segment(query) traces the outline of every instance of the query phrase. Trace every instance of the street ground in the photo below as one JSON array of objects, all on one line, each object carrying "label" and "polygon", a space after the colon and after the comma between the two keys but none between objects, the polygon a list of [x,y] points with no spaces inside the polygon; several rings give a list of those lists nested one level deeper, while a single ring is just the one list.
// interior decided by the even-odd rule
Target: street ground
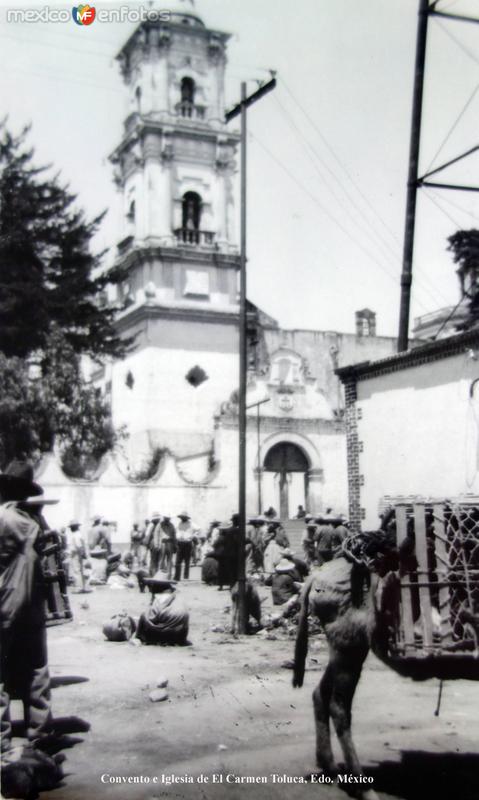
[{"label": "street ground", "polygon": [[[114,613],[125,610],[137,617],[150,599],[136,589],[97,587],[91,595],[72,594],[74,622],[49,629],[49,656],[53,685],[53,709],[57,726],[64,729],[65,781],[54,791],[42,794],[42,800],[157,800],[164,797],[238,800],[245,797],[261,800],[272,798],[343,800],[347,796],[340,786],[290,782],[314,771],[314,728],[311,693],[327,660],[327,647],[323,636],[312,637],[304,689],[292,690],[290,670],[281,665],[293,656],[294,639],[281,630],[236,639],[223,630],[229,625],[229,593],[201,585],[198,568],[194,568],[191,581],[180,583],[180,590],[190,609],[190,647],[158,647],[106,642],[101,625]],[[417,684],[396,675],[370,655],[355,698],[353,732],[366,774],[374,776],[374,787],[381,798],[478,800],[479,794],[479,720],[477,714],[477,685],[465,681],[451,682],[444,687],[440,717],[434,716],[438,693],[438,681]],[[168,678],[168,700],[153,704],[148,696],[162,676]],[[265,779],[264,783],[226,783],[226,775]],[[270,590],[261,586],[265,612],[270,610]],[[194,782],[167,784],[171,776],[190,778]],[[136,778],[135,783],[112,783],[106,778]],[[223,783],[212,783],[214,774],[223,777]]]}]

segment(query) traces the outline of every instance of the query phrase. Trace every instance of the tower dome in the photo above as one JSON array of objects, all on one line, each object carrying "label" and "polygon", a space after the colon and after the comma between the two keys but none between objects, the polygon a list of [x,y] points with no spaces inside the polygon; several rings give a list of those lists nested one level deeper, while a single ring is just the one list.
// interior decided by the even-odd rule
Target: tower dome
[{"label": "tower dome", "polygon": [[181,24],[193,27],[205,27],[205,25],[198,13],[197,3],[195,4],[194,0],[172,0],[172,2],[165,4],[166,6],[164,10],[170,12],[171,16],[171,22],[175,24]]}]

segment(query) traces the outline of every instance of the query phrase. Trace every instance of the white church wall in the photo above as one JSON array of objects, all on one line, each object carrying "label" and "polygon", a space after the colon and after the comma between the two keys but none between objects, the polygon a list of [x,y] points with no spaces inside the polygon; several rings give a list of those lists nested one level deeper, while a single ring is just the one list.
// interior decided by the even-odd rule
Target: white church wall
[{"label": "white church wall", "polygon": [[[195,431],[199,433],[213,432],[213,417],[220,403],[231,394],[237,383],[238,357],[228,353],[212,353],[201,350],[164,349],[156,347],[139,351],[113,367],[113,383],[112,388],[114,425],[118,427],[127,423],[131,434],[147,430],[174,430]],[[197,364],[209,377],[196,388],[187,381],[185,376]],[[134,383],[130,389],[126,382],[129,373]]]},{"label": "white church wall", "polygon": [[171,174],[170,169],[166,168],[154,158],[149,158],[145,166],[147,201],[147,207],[145,236],[162,237],[171,237],[173,221],[171,214]]},{"label": "white church wall", "polygon": [[45,496],[59,500],[59,504],[46,507],[45,513],[49,526],[53,528],[65,527],[73,520],[78,520],[87,531],[93,516],[98,514],[117,524],[112,537],[114,544],[127,544],[133,523],[149,519],[154,511],[169,515],[176,525],[178,513],[187,510],[200,529],[206,530],[211,520],[216,517],[228,519],[234,507],[225,502],[229,490],[220,474],[213,476],[208,483],[188,483],[181,475],[175,459],[167,455],[156,476],[147,482],[133,483],[119,467],[112,457],[108,458],[106,467],[95,480],[87,481],[69,479],[62,471],[56,456],[51,455],[44,458],[37,478],[45,492]]},{"label": "white church wall", "polygon": [[362,378],[357,385],[357,406],[360,411],[357,421],[358,439],[363,443],[359,457],[359,471],[363,478],[363,484],[359,486],[361,507],[364,511],[364,527],[377,527],[379,506],[383,496],[412,495],[444,498],[470,493],[479,494],[478,421],[479,398],[476,385],[479,380],[478,361],[462,352],[457,355],[436,360],[426,360],[422,363],[382,375]]}]

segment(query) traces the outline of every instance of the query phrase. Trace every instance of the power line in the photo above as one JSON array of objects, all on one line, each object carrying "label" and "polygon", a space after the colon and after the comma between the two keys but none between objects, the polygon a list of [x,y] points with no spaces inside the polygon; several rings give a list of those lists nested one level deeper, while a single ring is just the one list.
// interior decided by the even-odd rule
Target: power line
[{"label": "power line", "polygon": [[[479,221],[479,217],[471,211],[463,206],[460,205],[451,199],[450,195],[445,193],[441,193],[441,199],[443,203],[452,207],[475,220]],[[424,187],[435,196],[439,196],[437,190],[432,189],[428,187]]]},{"label": "power line", "polygon": [[[280,159],[275,156],[257,136],[251,134],[252,137],[270,157],[290,178],[301,190],[305,192],[316,205],[320,208],[324,215],[330,219],[342,232],[348,238],[374,263],[391,279],[397,284],[399,281],[399,276],[393,274],[385,268],[384,264],[377,259],[363,244],[356,239],[351,234],[321,202],[302,182],[298,180],[294,174],[284,165]],[[427,313],[428,309],[417,299],[417,302]]]},{"label": "power line", "polygon": [[[311,155],[310,150],[318,160],[331,175],[335,181],[340,187],[353,207],[365,221],[372,234],[351,217],[352,222],[366,235],[375,247],[382,246],[387,252],[387,258],[391,257],[401,265],[400,253],[396,252],[373,225],[367,216],[333,170],[324,161],[310,142],[298,126],[297,126],[289,113],[280,102],[277,97],[274,98],[290,125],[301,139],[305,142],[308,156],[320,175],[321,179],[325,179]],[[447,301],[430,281],[423,275],[420,280],[423,290],[435,303],[440,302]],[[326,184],[339,204],[345,209],[344,205],[325,180]],[[380,245],[372,238],[375,236],[379,239]],[[351,212],[346,209],[349,217]]]},{"label": "power line", "polygon": [[116,87],[85,81],[79,75],[77,79],[71,75],[65,76],[65,73],[57,73],[44,69],[40,72],[37,68],[30,70],[15,67],[4,69],[0,72],[0,80],[5,75],[16,73],[27,75],[30,79],[31,77],[43,80],[49,80],[54,82],[71,83],[77,84],[87,88],[99,89],[110,93],[115,92],[119,93],[123,90]]},{"label": "power line", "polygon": [[93,50],[76,48],[66,45],[53,44],[49,42],[45,42],[38,39],[32,39],[23,37],[17,37],[13,35],[4,33],[0,33],[0,38],[7,39],[17,42],[39,46],[46,47],[50,49],[65,50],[69,52],[76,52],[85,55],[90,55],[113,61],[113,56]]},{"label": "power line", "polygon": [[[396,259],[398,254],[394,252],[390,246],[377,232],[363,210],[336,174],[322,158],[317,151],[294,121],[290,114],[282,105],[277,97],[275,97],[276,102],[280,108],[288,123],[305,143],[306,147],[306,151],[313,165],[318,171],[323,181],[328,185],[309,151],[311,151],[313,155],[332,177],[342,190],[353,207],[364,220],[371,229],[373,235],[377,236],[380,242]],[[336,195],[333,190],[331,190],[338,202],[344,207],[341,200]],[[362,228],[363,232],[366,232],[371,238],[371,233]],[[373,243],[378,246],[376,242]]]},{"label": "power line", "polygon": [[437,24],[441,29],[464,53],[477,64],[479,65],[479,58],[462,42],[447,28],[444,25],[438,18],[435,18]]},{"label": "power line", "polygon": [[433,158],[431,162],[425,171],[427,173],[430,171],[437,158],[462,118],[469,107],[472,101],[479,90],[479,82],[474,89],[466,103],[458,115],[443,141],[441,143],[439,148]]},{"label": "power line", "polygon": [[376,217],[396,243],[400,245],[400,242],[395,233],[384,220],[375,208],[351,175],[346,167],[336,153],[324,135],[310,115],[295,96],[284,80],[284,78],[279,78],[280,81],[293,100],[308,120],[331,154],[361,197],[371,210]]},{"label": "power line", "polygon": [[433,203],[442,213],[445,216],[459,229],[462,227],[460,223],[455,220],[445,209],[443,209],[438,200],[431,195],[426,188],[425,195],[429,201]]}]

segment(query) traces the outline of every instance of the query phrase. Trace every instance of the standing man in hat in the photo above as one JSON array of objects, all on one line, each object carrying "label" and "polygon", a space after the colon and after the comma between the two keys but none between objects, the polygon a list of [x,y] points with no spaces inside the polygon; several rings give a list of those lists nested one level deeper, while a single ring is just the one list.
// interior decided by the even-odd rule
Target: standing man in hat
[{"label": "standing man in hat", "polygon": [[306,525],[306,527],[301,539],[301,543],[305,558],[306,563],[310,566],[316,561],[316,534],[317,526],[314,521],[309,521]]},{"label": "standing man in hat", "polygon": [[50,680],[47,659],[46,622],[45,608],[46,592],[38,546],[39,524],[17,506],[29,498],[43,494],[42,488],[33,481],[33,468],[25,462],[13,461],[0,476],[0,616],[1,641],[0,711],[1,746],[2,754],[11,749],[10,697],[17,697],[23,701],[27,738],[32,741],[38,741],[47,735],[51,722]]},{"label": "standing man in hat", "polygon": [[160,569],[166,572],[169,579],[171,577],[173,562],[173,556],[176,551],[176,530],[169,516],[163,516],[160,524],[161,530],[161,556]]},{"label": "standing man in hat", "polygon": [[81,523],[76,520],[72,520],[69,525],[67,530],[67,534],[69,541],[70,556],[73,576],[75,581],[75,585],[80,587],[79,592],[86,593],[93,591],[89,588],[89,583],[91,576],[91,566],[89,560],[89,551],[86,537],[81,530]]},{"label": "standing man in hat", "polygon": [[319,565],[332,560],[337,554],[341,548],[342,543],[347,536],[347,531],[343,524],[343,518],[333,514],[328,509],[328,513],[317,518],[318,527],[316,537],[316,548],[318,561]]},{"label": "standing man in hat", "polygon": [[153,512],[146,538],[145,543],[150,555],[149,571],[151,576],[155,574],[159,568],[161,556],[161,516],[159,512]]},{"label": "standing man in hat", "polygon": [[195,529],[187,512],[183,512],[177,516],[181,520],[177,527],[177,547],[175,571],[175,581],[181,581],[181,567],[184,563],[184,570],[183,577],[186,581],[189,577],[189,570],[193,544],[193,539],[195,535]]},{"label": "standing man in hat", "polygon": [[249,525],[251,526],[248,530],[247,537],[251,543],[251,572],[262,572],[264,567],[263,559],[264,551],[264,543],[262,534],[262,530],[264,526],[265,518],[261,516],[256,516],[249,519]]}]

